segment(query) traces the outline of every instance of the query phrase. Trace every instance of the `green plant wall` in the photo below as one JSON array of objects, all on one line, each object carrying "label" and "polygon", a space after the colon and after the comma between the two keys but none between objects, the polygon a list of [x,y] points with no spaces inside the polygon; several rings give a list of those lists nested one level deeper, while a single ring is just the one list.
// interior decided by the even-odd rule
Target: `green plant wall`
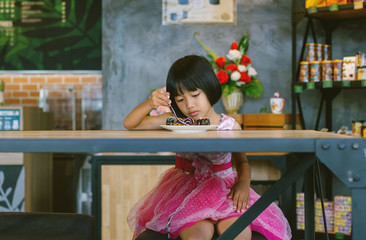
[{"label": "green plant wall", "polygon": [[30,1],[22,0],[0,0],[0,70],[101,70],[101,0],[37,0]]}]

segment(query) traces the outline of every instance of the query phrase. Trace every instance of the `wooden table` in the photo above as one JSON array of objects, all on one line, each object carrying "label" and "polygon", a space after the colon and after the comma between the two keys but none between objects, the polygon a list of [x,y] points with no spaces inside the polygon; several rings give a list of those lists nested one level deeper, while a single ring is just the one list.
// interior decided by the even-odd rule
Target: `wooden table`
[{"label": "wooden table", "polygon": [[298,176],[305,173],[305,224],[306,228],[305,235],[305,240],[314,239],[314,200],[312,167],[317,158],[328,167],[346,186],[352,189],[352,200],[353,240],[365,239],[366,230],[361,221],[366,215],[366,139],[307,130],[235,131],[212,131],[200,133],[177,133],[163,130],[161,131],[34,131],[0,132],[0,152],[63,152],[86,153],[111,152],[217,152],[221,151],[240,152],[289,152],[297,154],[299,159],[293,168],[289,169],[241,218],[222,235],[219,239],[232,239],[260,213],[267,206],[271,203],[284,188],[292,184]]}]

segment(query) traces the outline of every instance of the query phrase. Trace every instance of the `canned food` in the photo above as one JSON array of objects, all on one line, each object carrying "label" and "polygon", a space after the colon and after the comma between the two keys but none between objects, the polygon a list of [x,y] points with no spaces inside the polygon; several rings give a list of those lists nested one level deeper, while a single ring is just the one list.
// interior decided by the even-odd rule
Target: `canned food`
[{"label": "canned food", "polygon": [[362,128],[362,137],[366,138],[366,122],[364,122]]},{"label": "canned food", "polygon": [[366,66],[364,67],[359,67],[357,71],[357,80],[366,80]]},{"label": "canned food", "polygon": [[357,52],[359,53],[356,53],[356,67],[366,67],[366,53],[361,52]]},{"label": "canned food", "polygon": [[323,47],[323,60],[331,60],[331,45],[327,44],[324,44]]},{"label": "canned food", "polygon": [[364,121],[362,120],[356,120],[354,123],[353,134],[356,136],[363,136],[361,135],[362,133],[362,127],[364,123]]},{"label": "canned food", "polygon": [[334,60],[332,61],[333,73],[333,81],[341,81],[342,79],[342,66],[343,60]]},{"label": "canned food", "polygon": [[320,75],[321,77],[320,70],[321,72],[320,67],[320,62],[318,61],[314,61],[310,63],[310,81],[313,82],[319,82],[320,80]]},{"label": "canned food", "polygon": [[300,81],[303,82],[309,82],[309,62],[302,61],[301,63],[300,61]]},{"label": "canned food", "polygon": [[316,44],[316,55],[317,61],[322,61],[324,59],[323,56],[323,44]]},{"label": "canned food", "polygon": [[306,56],[307,62],[312,62],[317,60],[316,49],[316,44],[314,43],[307,43],[306,45],[307,49],[307,53]]},{"label": "canned food", "polygon": [[322,76],[321,80],[324,81],[332,81],[333,77],[333,73],[331,61],[327,60],[326,61],[322,61],[321,64],[321,70]]}]

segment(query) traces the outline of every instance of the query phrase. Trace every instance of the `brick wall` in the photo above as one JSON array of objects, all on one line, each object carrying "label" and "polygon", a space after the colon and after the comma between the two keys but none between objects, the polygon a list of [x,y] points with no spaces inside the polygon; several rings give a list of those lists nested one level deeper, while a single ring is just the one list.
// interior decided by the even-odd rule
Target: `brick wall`
[{"label": "brick wall", "polygon": [[102,80],[101,72],[100,74],[0,74],[0,78],[5,82],[5,90],[4,94],[5,100],[5,105],[15,105],[34,106],[38,106],[39,94],[39,90],[43,88],[44,85],[51,84],[68,85],[72,85],[79,88],[84,84],[101,84]]},{"label": "brick wall", "polygon": [[5,106],[19,105],[26,106],[39,106],[40,92],[47,89],[49,108],[43,110],[54,112],[54,127],[60,129],[73,129],[72,117],[73,113],[72,108],[73,103],[72,99],[73,93],[75,97],[75,105],[76,129],[82,129],[82,121],[81,102],[82,94],[87,97],[91,98],[91,100],[86,101],[87,111],[89,111],[88,118],[88,122],[85,127],[85,129],[95,128],[100,125],[100,116],[93,112],[97,106],[101,105],[101,95],[102,73],[81,74],[63,73],[48,74],[30,73],[2,73],[0,77],[5,83],[5,90],[4,94],[5,102]]}]

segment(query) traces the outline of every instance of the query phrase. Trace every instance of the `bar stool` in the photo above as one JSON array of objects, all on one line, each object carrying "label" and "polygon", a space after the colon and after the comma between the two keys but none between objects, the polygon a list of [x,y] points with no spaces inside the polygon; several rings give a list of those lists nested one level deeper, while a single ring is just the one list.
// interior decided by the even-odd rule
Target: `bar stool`
[{"label": "bar stool", "polygon": [[96,235],[95,218],[89,215],[70,213],[35,213],[13,212],[0,212],[0,239],[3,240],[96,240]]}]

